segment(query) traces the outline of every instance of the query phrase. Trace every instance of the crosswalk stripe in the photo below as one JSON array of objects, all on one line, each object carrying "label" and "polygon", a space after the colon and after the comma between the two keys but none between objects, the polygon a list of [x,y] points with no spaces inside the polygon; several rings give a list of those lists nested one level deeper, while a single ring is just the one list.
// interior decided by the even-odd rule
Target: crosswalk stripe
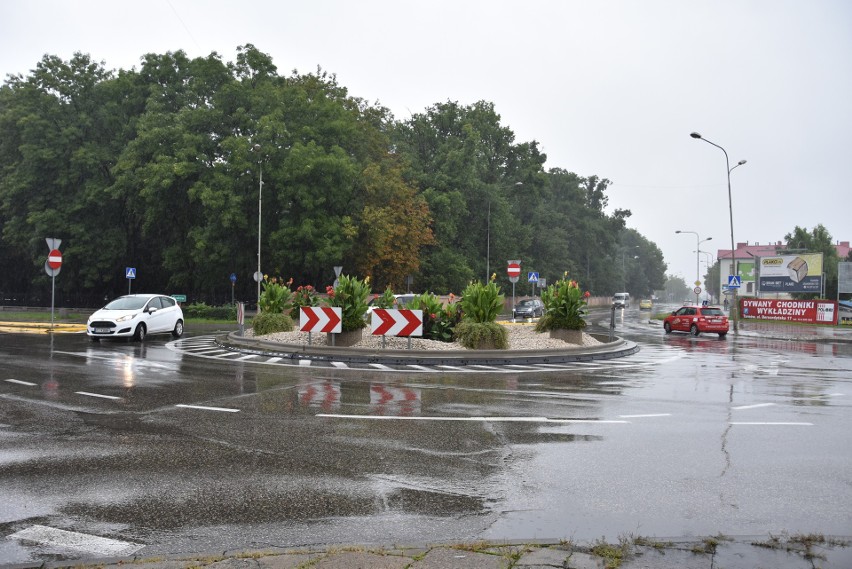
[{"label": "crosswalk stripe", "polygon": [[39,543],[43,545],[91,553],[103,556],[124,556],[129,555],[143,548],[145,545],[76,532],[69,531],[38,525],[34,525],[8,536],[8,539],[24,540]]}]

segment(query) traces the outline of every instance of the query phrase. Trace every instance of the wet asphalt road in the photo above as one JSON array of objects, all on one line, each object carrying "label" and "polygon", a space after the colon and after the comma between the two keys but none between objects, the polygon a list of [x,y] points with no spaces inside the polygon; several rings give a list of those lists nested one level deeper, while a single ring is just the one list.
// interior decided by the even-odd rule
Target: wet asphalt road
[{"label": "wet asphalt road", "polygon": [[94,556],[93,554],[7,537],[39,525],[127,542],[143,556],[241,548],[292,547],[313,544],[374,544],[513,539],[591,539],[629,534],[646,536],[761,535],[785,532],[852,536],[852,343],[793,342],[749,336],[667,336],[641,312],[627,310],[617,333],[642,345],[638,354],[617,360],[578,364],[569,370],[460,373],[316,369],[228,360],[182,351],[167,337],[151,337],[143,343],[89,342],[81,335],[0,335],[0,564]]}]

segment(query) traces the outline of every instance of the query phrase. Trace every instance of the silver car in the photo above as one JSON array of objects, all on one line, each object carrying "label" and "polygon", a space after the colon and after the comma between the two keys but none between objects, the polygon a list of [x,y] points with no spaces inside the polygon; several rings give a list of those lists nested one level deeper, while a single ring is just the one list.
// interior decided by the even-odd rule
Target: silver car
[{"label": "silver car", "polygon": [[184,326],[184,318],[181,308],[174,298],[165,295],[153,294],[137,294],[118,297],[94,313],[87,321],[87,335],[93,340],[118,337],[131,338],[141,341],[149,334],[171,333],[176,338],[183,334]]}]

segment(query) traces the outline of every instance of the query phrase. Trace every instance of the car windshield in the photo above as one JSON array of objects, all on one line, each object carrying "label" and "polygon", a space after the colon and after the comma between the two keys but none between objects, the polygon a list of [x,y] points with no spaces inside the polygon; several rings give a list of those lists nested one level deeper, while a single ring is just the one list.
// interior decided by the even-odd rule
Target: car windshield
[{"label": "car windshield", "polygon": [[519,308],[520,307],[529,306],[534,306],[535,302],[536,301],[530,300],[523,300],[518,303]]},{"label": "car windshield", "polygon": [[143,308],[150,297],[120,297],[107,304],[104,308],[111,310],[137,310]]},{"label": "car windshield", "polygon": [[705,316],[724,316],[724,314],[722,310],[718,308],[703,308],[701,313]]}]

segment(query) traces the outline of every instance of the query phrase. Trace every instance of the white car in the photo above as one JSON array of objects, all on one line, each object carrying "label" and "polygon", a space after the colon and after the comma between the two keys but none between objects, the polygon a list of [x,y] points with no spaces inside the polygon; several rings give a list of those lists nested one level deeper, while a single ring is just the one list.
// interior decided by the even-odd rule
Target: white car
[{"label": "white car", "polygon": [[171,333],[176,339],[184,333],[184,317],[180,307],[174,298],[165,295],[153,294],[135,294],[118,297],[94,313],[87,321],[87,335],[92,339],[123,337],[141,341],[149,334]]}]

